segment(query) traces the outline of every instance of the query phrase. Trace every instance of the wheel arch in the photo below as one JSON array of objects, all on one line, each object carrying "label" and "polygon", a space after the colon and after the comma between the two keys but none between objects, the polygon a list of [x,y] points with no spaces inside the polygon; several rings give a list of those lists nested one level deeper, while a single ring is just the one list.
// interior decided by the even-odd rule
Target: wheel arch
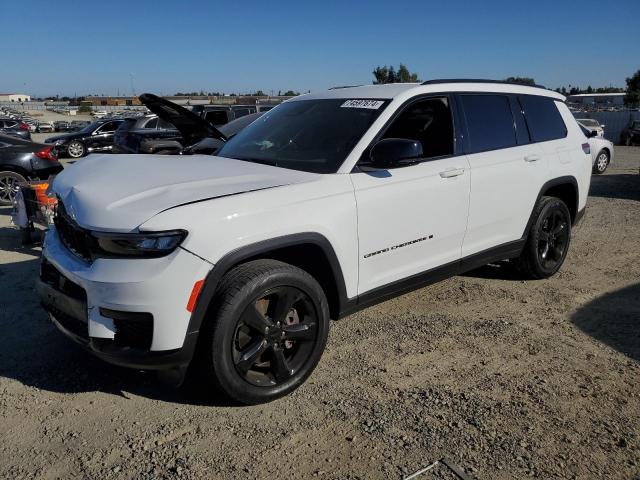
[{"label": "wheel arch", "polygon": [[526,238],[534,220],[534,214],[538,203],[543,196],[549,196],[558,198],[566,204],[570,212],[572,224],[574,224],[578,218],[578,212],[579,192],[578,183],[575,177],[571,176],[563,176],[552,179],[546,182],[541,188],[533,206],[530,216],[523,234],[523,238]]},{"label": "wheel arch", "polygon": [[283,261],[306,271],[316,279],[323,289],[328,301],[331,318],[338,318],[340,312],[347,303],[346,289],[341,267],[339,261],[331,244],[327,238],[320,234],[313,232],[308,232],[277,237],[241,247],[228,253],[218,261],[206,277],[205,281],[189,323],[188,334],[199,331],[208,311],[219,282],[225,274],[237,265],[258,259],[271,259]]},{"label": "wheel arch", "polygon": [[8,164],[0,164],[0,172],[4,171],[8,171],[19,174],[26,178],[27,179],[30,177],[31,173],[30,171],[22,167],[16,165]]}]

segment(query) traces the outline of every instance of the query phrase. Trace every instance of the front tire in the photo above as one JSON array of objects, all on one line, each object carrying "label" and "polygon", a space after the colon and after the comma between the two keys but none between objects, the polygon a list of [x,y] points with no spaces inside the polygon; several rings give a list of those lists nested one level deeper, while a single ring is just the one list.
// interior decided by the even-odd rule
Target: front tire
[{"label": "front tire", "polygon": [[534,215],[534,220],[529,230],[526,243],[521,255],[516,261],[517,268],[526,278],[539,279],[551,277],[560,269],[567,255],[571,237],[571,217],[567,205],[561,200],[554,197],[542,197],[538,203]]},{"label": "front tire", "polygon": [[83,157],[86,153],[86,148],[84,144],[79,141],[75,140],[70,142],[67,148],[67,152],[70,158],[79,158]]},{"label": "front tire", "polygon": [[284,396],[299,387],[314,370],[325,348],[329,326],[329,311],[326,296],[317,281],[306,272],[289,264],[273,260],[257,260],[237,266],[223,277],[214,297],[211,316],[205,320],[206,324],[202,332],[200,354],[198,360],[200,371],[212,384],[233,400],[246,404],[259,404]]},{"label": "front tire", "polygon": [[606,170],[609,164],[610,158],[609,153],[605,150],[601,150],[598,154],[592,170],[594,174],[603,174]]},{"label": "front tire", "polygon": [[12,171],[0,171],[0,205],[12,205],[17,191],[17,187],[19,183],[22,183],[27,181],[23,176]]}]

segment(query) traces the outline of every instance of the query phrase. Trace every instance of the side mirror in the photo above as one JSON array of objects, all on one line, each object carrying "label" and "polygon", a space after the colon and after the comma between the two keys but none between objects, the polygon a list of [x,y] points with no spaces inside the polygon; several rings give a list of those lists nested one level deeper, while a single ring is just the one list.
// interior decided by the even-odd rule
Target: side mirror
[{"label": "side mirror", "polygon": [[376,168],[387,169],[411,165],[423,156],[423,150],[420,142],[415,140],[396,138],[387,138],[376,143],[371,150],[370,155],[372,166]]},{"label": "side mirror", "polygon": [[598,132],[595,130],[591,130],[589,134],[589,138],[596,137],[598,136]]}]

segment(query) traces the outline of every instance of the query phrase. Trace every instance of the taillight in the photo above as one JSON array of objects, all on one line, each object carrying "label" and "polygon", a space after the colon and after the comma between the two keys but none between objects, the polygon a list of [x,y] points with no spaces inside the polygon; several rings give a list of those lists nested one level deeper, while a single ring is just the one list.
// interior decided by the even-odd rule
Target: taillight
[{"label": "taillight", "polygon": [[20,123],[18,127],[19,129],[24,130],[29,130],[29,125],[25,123]]},{"label": "taillight", "polygon": [[54,151],[54,146],[50,146],[43,149],[35,153],[36,156],[42,159],[50,161],[57,161],[57,154],[55,150]]},{"label": "taillight", "polygon": [[586,154],[590,154],[590,147],[588,143],[583,143],[582,146],[583,152]]}]

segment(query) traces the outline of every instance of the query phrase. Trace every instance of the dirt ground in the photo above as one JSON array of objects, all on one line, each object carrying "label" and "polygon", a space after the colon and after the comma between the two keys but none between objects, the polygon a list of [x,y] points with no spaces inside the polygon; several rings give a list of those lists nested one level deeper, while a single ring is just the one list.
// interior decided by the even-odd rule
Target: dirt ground
[{"label": "dirt ground", "polygon": [[[222,478],[290,478],[367,479],[400,478],[445,457],[477,479],[549,478],[640,478],[640,174],[640,148],[616,147],[617,161],[604,176],[594,177],[586,216],[574,231],[569,255],[561,273],[546,281],[522,281],[501,267],[487,267],[408,294],[333,323],[328,346],[319,366],[306,384],[290,396],[266,405],[250,407],[230,406],[196,390],[174,390],[159,383],[153,375],[110,366],[86,354],[59,335],[40,308],[32,286],[38,270],[39,248],[21,249],[17,232],[9,228],[9,210],[0,209],[0,478]],[[418,478],[455,478],[441,464]]]}]

